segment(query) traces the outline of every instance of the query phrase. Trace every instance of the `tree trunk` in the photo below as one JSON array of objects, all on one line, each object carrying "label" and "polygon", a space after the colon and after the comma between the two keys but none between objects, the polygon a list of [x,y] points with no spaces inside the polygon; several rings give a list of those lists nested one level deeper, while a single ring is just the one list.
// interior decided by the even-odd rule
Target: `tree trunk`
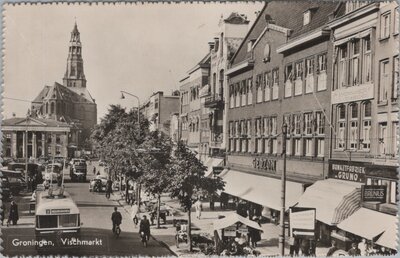
[{"label": "tree trunk", "polygon": [[129,198],[128,200],[129,195],[128,188],[128,184],[129,180],[127,176],[125,182],[125,202],[128,202]]},{"label": "tree trunk", "polygon": [[160,228],[160,206],[161,202],[160,200],[161,196],[162,195],[158,194],[157,199],[157,228]]},{"label": "tree trunk", "polygon": [[187,229],[188,233],[187,231],[188,243],[188,248],[189,252],[192,252],[193,248],[192,250],[192,245],[191,228],[191,208],[189,208],[188,211],[188,224]]}]

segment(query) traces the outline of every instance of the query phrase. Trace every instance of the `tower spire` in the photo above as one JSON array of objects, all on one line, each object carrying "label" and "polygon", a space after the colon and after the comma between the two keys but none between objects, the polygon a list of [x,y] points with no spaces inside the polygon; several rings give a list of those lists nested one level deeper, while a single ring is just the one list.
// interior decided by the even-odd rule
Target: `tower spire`
[{"label": "tower spire", "polygon": [[69,45],[69,52],[67,62],[67,66],[63,81],[64,86],[71,87],[86,87],[86,81],[83,68],[82,49],[82,45],[80,39],[80,33],[78,29],[77,23],[75,17],[75,23],[72,31],[70,40]]}]

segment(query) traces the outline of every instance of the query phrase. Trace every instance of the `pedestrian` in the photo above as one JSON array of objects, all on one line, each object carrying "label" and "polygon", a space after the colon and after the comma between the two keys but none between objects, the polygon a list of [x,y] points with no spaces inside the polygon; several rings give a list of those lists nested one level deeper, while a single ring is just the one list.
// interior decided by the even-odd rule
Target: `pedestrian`
[{"label": "pedestrian", "polygon": [[260,231],[251,227],[249,227],[248,230],[249,234],[249,238],[251,246],[251,247],[256,248],[257,246],[257,242],[261,240],[261,238]]},{"label": "pedestrian", "polygon": [[302,253],[302,256],[309,256],[309,252],[310,248],[309,241],[308,239],[302,239],[300,248]]},{"label": "pedestrian", "polygon": [[96,175],[96,167],[94,165],[93,170],[93,174]]},{"label": "pedestrian", "polygon": [[194,207],[195,205],[196,214],[196,218],[199,219],[201,218],[202,204],[200,200],[201,199],[197,199],[197,202],[196,200]]},{"label": "pedestrian", "polygon": [[328,251],[329,252],[325,255],[328,256],[333,256],[334,253],[338,250],[337,243],[335,240],[332,240],[331,246],[332,245]]},{"label": "pedestrian", "polygon": [[138,218],[137,218],[139,211],[139,207],[136,201],[135,201],[131,208],[131,217],[135,225],[135,227],[137,226],[138,222]]},{"label": "pedestrian", "polygon": [[11,204],[9,214],[8,223],[7,223],[8,225],[11,221],[13,225],[16,225],[18,220],[19,220],[18,209],[18,208],[17,204],[13,201],[11,201]]},{"label": "pedestrian", "polygon": [[1,207],[0,216],[1,216],[0,220],[1,218],[1,226],[3,226],[5,214],[5,207],[4,202],[2,202]]},{"label": "pedestrian", "polygon": [[360,248],[361,256],[367,256],[369,252],[369,247],[367,243],[365,238],[363,238],[360,244]]},{"label": "pedestrian", "polygon": [[310,246],[309,251],[309,255],[312,256],[316,256],[316,244],[314,239],[310,239],[309,242],[310,242],[309,245]]},{"label": "pedestrian", "polygon": [[358,247],[358,245],[355,241],[354,243],[353,241],[351,249],[348,250],[349,257],[350,256],[359,256],[361,255],[361,251]]},{"label": "pedestrian", "polygon": [[300,243],[299,242],[299,238],[294,237],[290,237],[289,239],[290,249],[290,255],[291,257],[296,256],[300,255],[299,254]]},{"label": "pedestrian", "polygon": [[112,181],[110,177],[109,177],[106,183],[106,198],[109,199],[112,192]]}]

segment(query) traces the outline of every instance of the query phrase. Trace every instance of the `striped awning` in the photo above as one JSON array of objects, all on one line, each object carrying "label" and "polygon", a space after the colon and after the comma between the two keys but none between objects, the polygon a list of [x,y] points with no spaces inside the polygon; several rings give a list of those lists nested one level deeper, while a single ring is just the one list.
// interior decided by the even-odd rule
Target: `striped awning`
[{"label": "striped awning", "polygon": [[304,193],[299,199],[297,207],[301,207],[316,208],[316,219],[319,221],[329,225],[336,225],[351,215],[361,207],[361,183],[348,182],[334,179],[327,179],[325,180],[318,181],[306,189]]}]

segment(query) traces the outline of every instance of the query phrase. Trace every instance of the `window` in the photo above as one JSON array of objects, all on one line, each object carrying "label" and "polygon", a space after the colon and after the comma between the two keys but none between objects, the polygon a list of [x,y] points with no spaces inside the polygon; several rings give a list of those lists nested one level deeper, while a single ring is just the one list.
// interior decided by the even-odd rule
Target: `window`
[{"label": "window", "polygon": [[240,123],[241,133],[240,137],[242,138],[240,139],[241,145],[241,150],[242,152],[246,152],[247,150],[246,145],[247,147],[247,124],[245,120],[242,120]]},{"label": "window", "polygon": [[229,151],[233,152],[234,150],[234,145],[235,129],[234,124],[231,120],[229,123]]},{"label": "window", "polygon": [[272,153],[275,154],[277,153],[277,137],[276,139],[277,133],[277,117],[271,117],[270,120],[271,118],[270,124],[271,122],[271,133],[273,137],[274,138],[271,138]]},{"label": "window", "polygon": [[40,215],[42,216],[38,216],[38,228],[57,228],[58,226],[58,222],[57,215]]},{"label": "window", "polygon": [[59,227],[76,227],[78,224],[78,215],[76,214],[67,214],[65,215],[59,215]]},{"label": "window", "polygon": [[336,148],[339,149],[344,149],[345,147],[345,140],[346,132],[345,134],[346,124],[346,108],[344,105],[340,105],[337,109],[337,122],[336,141]]},{"label": "window", "polygon": [[50,105],[50,114],[53,114],[55,111],[55,104],[53,101]]},{"label": "window", "polygon": [[294,144],[294,155],[299,156],[301,155],[301,138],[296,138],[293,140]]},{"label": "window", "polygon": [[271,121],[269,117],[264,117],[263,120],[263,129],[264,129],[263,133],[265,138],[264,139],[264,153],[271,153],[271,147],[270,142],[268,137],[270,136],[271,128]]},{"label": "window", "polygon": [[263,133],[262,122],[261,118],[257,118],[255,121],[255,135],[256,139],[255,144],[255,152],[257,153],[261,153],[263,152],[262,143],[262,139],[261,137]]},{"label": "window", "polygon": [[379,154],[381,155],[385,155],[387,152],[387,143],[388,145],[387,136],[387,122],[383,122],[385,123],[379,123],[378,127],[378,131],[379,139],[378,137],[379,147]]},{"label": "window", "polygon": [[284,96],[285,98],[293,96],[292,95],[292,86],[293,68],[291,64],[289,65],[287,65],[285,71],[285,83]]},{"label": "window", "polygon": [[305,68],[306,74],[305,78],[306,82],[306,87],[305,91],[306,93],[310,93],[314,91],[314,78],[313,74],[314,68],[314,58],[311,58],[306,60],[306,70]]},{"label": "window", "polygon": [[277,133],[277,117],[271,117],[271,132],[270,130],[271,135],[275,136]]},{"label": "window", "polygon": [[247,52],[251,52],[252,50],[253,45],[253,41],[251,40],[250,39],[247,43]]},{"label": "window", "polygon": [[371,74],[372,69],[371,54],[371,43],[370,36],[363,38],[363,69],[362,73],[363,79],[363,83],[366,83],[371,81],[372,77],[372,72]]},{"label": "window", "polygon": [[397,146],[398,134],[397,136],[399,129],[399,122],[393,122],[392,125],[392,130],[391,139],[393,139],[392,144],[392,153],[390,154],[394,154],[395,157],[399,156],[398,155]]},{"label": "window", "polygon": [[312,113],[305,113],[304,116],[304,134],[311,135],[313,131],[312,128],[312,122],[313,120]]},{"label": "window", "polygon": [[230,97],[229,102],[230,102],[229,105],[230,108],[234,108],[235,106],[235,94],[234,85],[230,85],[229,88],[230,89],[229,92]]},{"label": "window", "polygon": [[349,124],[350,122],[349,135],[349,143],[350,149],[354,149],[353,150],[358,148],[358,104],[352,104],[349,106],[350,110],[350,117]]},{"label": "window", "polygon": [[157,109],[158,109],[158,105],[159,101],[158,99],[155,99],[155,103],[154,108]]},{"label": "window", "polygon": [[291,116],[289,115],[284,115],[283,119],[285,124],[288,126],[287,134],[286,137],[287,137],[286,140],[286,144],[285,142],[286,146],[285,146],[286,148],[286,153],[287,155],[291,155],[292,151],[291,150],[291,145],[290,132],[289,128],[291,123]]},{"label": "window", "polygon": [[397,195],[397,191],[398,187],[397,186],[397,182],[395,181],[390,181],[390,191],[389,189],[390,194],[389,199],[389,203],[397,204],[398,199]]},{"label": "window", "polygon": [[278,87],[279,81],[279,69],[276,69],[272,71],[272,81],[273,85],[272,92],[272,99],[274,100],[278,99],[279,95],[279,85]]},{"label": "window", "polygon": [[212,90],[214,94],[216,91],[216,86],[217,78],[216,73],[213,73],[212,79],[213,77],[212,89],[214,90]]},{"label": "window", "polygon": [[268,72],[264,74],[264,86],[265,84],[264,93],[264,101],[270,101],[271,97],[271,74],[272,73]]},{"label": "window", "polygon": [[[223,99],[224,81],[224,77],[225,78],[224,74],[224,70],[220,70],[219,75],[219,88],[217,94],[218,94],[220,99]],[[221,50],[222,52],[222,48],[221,46]]]},{"label": "window", "polygon": [[344,44],[340,46],[338,50],[339,57],[338,74],[338,88],[342,88],[347,86],[347,44]]},{"label": "window", "polygon": [[5,143],[10,144],[11,142],[11,134],[8,133],[4,134],[5,142]]},{"label": "window", "polygon": [[362,105],[362,128],[360,140],[360,149],[368,151],[370,148],[371,126],[371,102],[367,101],[369,102],[364,102]]},{"label": "window", "polygon": [[246,131],[247,135],[246,144],[246,150],[247,152],[251,152],[250,146],[251,136],[251,120],[247,120]]},{"label": "window", "polygon": [[263,79],[262,79],[263,77],[260,73],[258,76],[257,74],[256,85],[256,90],[257,88],[256,95],[256,101],[257,103],[261,103],[263,100],[263,94],[262,89]]},{"label": "window", "polygon": [[316,140],[316,144],[317,156],[320,157],[324,157],[324,147],[325,149],[324,143],[325,143],[323,138],[317,138]]},{"label": "window", "polygon": [[360,51],[360,39],[354,39],[351,43],[351,52],[350,71],[351,77],[350,86],[353,86],[359,84],[359,71]]},{"label": "window", "polygon": [[252,78],[248,79],[247,90],[247,104],[250,105],[252,104],[253,95],[252,92],[252,79],[250,79]]},{"label": "window", "polygon": [[247,91],[246,80],[243,80],[241,83],[241,106],[246,106],[247,95]]},{"label": "window", "polygon": [[399,77],[399,56],[395,56],[393,60],[393,66],[394,76],[392,86],[393,84],[392,91],[392,99],[397,99],[398,95],[398,91]]},{"label": "window", "polygon": [[303,62],[299,62],[295,64],[295,76],[294,89],[295,87],[294,94],[295,96],[303,94],[302,93],[303,88],[302,90],[303,85],[302,81],[303,67]]},{"label": "window", "polygon": [[383,39],[388,38],[390,33],[390,12],[388,12],[386,13],[381,15],[380,32],[380,38]]},{"label": "window", "polygon": [[398,34],[399,32],[399,8],[396,8],[394,11],[394,34]]},{"label": "window", "polygon": [[313,147],[312,142],[312,138],[306,138],[304,139],[305,151],[305,156],[311,156],[313,155],[312,151]]},{"label": "window", "polygon": [[325,124],[325,118],[324,113],[320,111],[321,112],[316,112],[316,132],[318,135],[322,135],[324,134]]},{"label": "window", "polygon": [[390,81],[390,72],[391,72],[389,68],[389,60],[384,60],[380,62],[380,73],[379,92],[379,102],[382,102],[387,101],[388,87],[389,89]]},{"label": "window", "polygon": [[299,135],[301,134],[301,116],[300,114],[297,114],[293,115],[293,119],[294,129],[293,127],[294,134]]},{"label": "window", "polygon": [[236,139],[235,140],[235,150],[236,152],[240,152],[241,151],[240,138],[239,138],[241,133],[240,126],[240,125],[239,121],[236,121],[235,124]]},{"label": "window", "polygon": [[235,107],[240,107],[240,85],[241,84],[237,83],[235,85]]},{"label": "window", "polygon": [[304,12],[303,15],[303,26],[304,26],[310,23],[311,17],[311,10],[308,10]]}]

